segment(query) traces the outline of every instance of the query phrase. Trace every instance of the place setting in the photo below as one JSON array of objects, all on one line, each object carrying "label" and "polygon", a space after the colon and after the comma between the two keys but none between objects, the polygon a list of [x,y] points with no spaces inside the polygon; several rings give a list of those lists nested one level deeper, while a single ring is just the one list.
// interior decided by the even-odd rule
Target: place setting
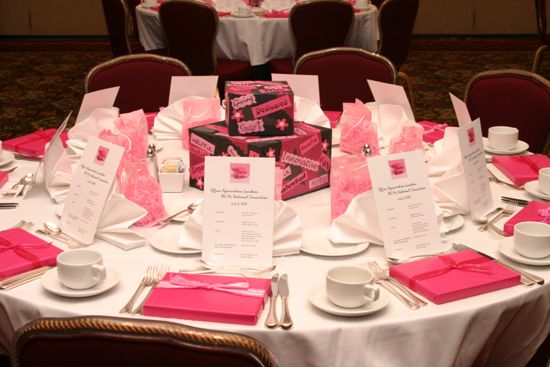
[{"label": "place setting", "polygon": [[497,246],[498,251],[506,257],[516,262],[528,265],[539,266],[546,266],[550,265],[550,233],[550,225],[546,223],[528,221],[515,224],[513,235],[502,239]]}]

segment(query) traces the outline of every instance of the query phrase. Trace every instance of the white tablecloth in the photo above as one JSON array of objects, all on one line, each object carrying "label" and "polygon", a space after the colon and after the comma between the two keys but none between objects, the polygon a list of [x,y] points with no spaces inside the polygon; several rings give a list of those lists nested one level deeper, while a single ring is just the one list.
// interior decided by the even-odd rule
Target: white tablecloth
[{"label": "white tablecloth", "polygon": [[[293,43],[287,18],[264,18],[260,17],[242,18],[237,18],[230,16],[220,17],[219,28],[216,43],[216,55],[220,58],[250,61],[252,65],[262,65],[273,59],[293,57]],[[371,5],[367,10],[355,14],[355,17],[348,42],[349,46],[362,48],[371,51],[376,51],[379,37],[377,14],[377,8]],[[158,12],[139,6],[135,9],[140,40],[145,50],[157,49],[166,47]]]},{"label": "white tablecloth", "polygon": [[[546,278],[545,286],[526,287],[518,286],[441,305],[432,304],[415,311],[409,309],[392,297],[387,308],[369,316],[353,318],[333,316],[317,309],[308,301],[308,294],[314,286],[323,284],[326,270],[337,265],[357,264],[374,259],[383,262],[383,248],[371,245],[367,250],[356,255],[343,257],[324,257],[305,254],[274,258],[279,274],[288,273],[290,285],[290,309],[295,324],[290,330],[268,329],[263,324],[268,311],[264,309],[256,326],[248,326],[174,319],[169,320],[205,328],[220,329],[247,334],[261,340],[274,352],[281,366],[352,367],[379,366],[383,367],[414,366],[523,366],[550,331],[550,268],[544,267],[520,266]],[[6,349],[15,330],[36,317],[60,317],[90,314],[120,316],[117,311],[129,300],[148,264],[170,264],[171,270],[194,267],[198,255],[172,255],[159,252],[149,246],[126,251],[99,240],[91,246],[104,254],[106,265],[121,273],[121,281],[115,288],[103,294],[87,298],[65,298],[50,293],[43,288],[38,280],[8,291],[0,291],[0,345]],[[0,211],[0,228],[5,229],[22,219],[31,220],[39,227],[44,220],[55,220],[55,206],[48,196],[43,185],[39,183],[17,209]],[[288,204],[298,213],[306,230],[317,229],[326,231],[330,222],[330,189],[323,190],[290,200]],[[496,247],[498,240],[488,233],[478,231],[467,216],[466,224],[460,229],[448,235],[446,241],[465,243],[499,257]],[[201,191],[191,188],[186,183],[185,192],[165,195],[165,201],[189,202],[202,195]],[[492,192],[496,203],[502,194],[527,199],[526,193],[495,185]],[[19,162],[19,167],[12,175],[6,189],[33,166],[36,162]],[[174,156],[180,149],[180,141],[163,141],[164,149],[159,155]],[[63,244],[53,242],[61,248],[67,248]]]}]

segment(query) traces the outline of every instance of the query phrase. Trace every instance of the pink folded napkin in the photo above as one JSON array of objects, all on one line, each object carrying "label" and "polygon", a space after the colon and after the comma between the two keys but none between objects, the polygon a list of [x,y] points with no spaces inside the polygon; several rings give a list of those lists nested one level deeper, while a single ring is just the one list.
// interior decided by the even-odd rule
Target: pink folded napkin
[{"label": "pink folded napkin", "polygon": [[0,172],[0,188],[8,181],[9,177],[8,172]]},{"label": "pink folded napkin", "polygon": [[341,115],[343,113],[340,111],[323,111],[323,112],[330,122],[331,128],[333,128],[337,126]]},{"label": "pink folded napkin", "polygon": [[492,163],[496,167],[502,172],[517,186],[522,186],[527,182],[537,180],[539,170],[546,167],[550,167],[550,159],[548,156],[541,154],[533,154],[535,155],[513,156],[493,156]]},{"label": "pink folded napkin", "polygon": [[390,267],[390,275],[411,289],[421,294],[435,303],[439,304],[457,300],[509,287],[520,284],[520,275],[513,271],[473,251],[467,250],[455,253],[398,265]]},{"label": "pink folded napkin", "polygon": [[266,18],[288,18],[289,14],[288,11],[273,11],[271,12],[265,13],[264,16]]},{"label": "pink folded napkin", "polygon": [[512,236],[514,232],[514,228],[517,223],[529,221],[541,222],[550,224],[550,203],[546,203],[537,201],[532,201],[519,211],[504,224],[504,233],[508,236]]}]

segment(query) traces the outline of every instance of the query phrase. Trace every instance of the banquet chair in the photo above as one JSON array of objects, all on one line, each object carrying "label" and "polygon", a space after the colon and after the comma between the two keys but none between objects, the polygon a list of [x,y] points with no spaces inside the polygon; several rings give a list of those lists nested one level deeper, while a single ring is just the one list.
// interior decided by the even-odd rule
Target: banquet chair
[{"label": "banquet chair", "polygon": [[71,367],[120,367],[124,366],[141,367],[151,366],[174,367],[196,366],[207,367],[277,367],[276,359],[264,344],[254,338],[234,333],[196,328],[169,322],[112,317],[89,316],[65,318],[47,318],[37,319],[21,327],[15,334],[11,348],[12,358],[12,367],[36,367],[40,366]]},{"label": "banquet chair", "polygon": [[379,47],[377,52],[391,60],[398,72],[398,77],[402,78],[406,83],[412,107],[414,111],[415,102],[413,89],[411,79],[406,73],[400,71],[401,67],[405,62],[408,56],[412,32],[416,19],[419,4],[419,0],[385,0],[379,7],[378,23],[380,35]]},{"label": "banquet chair", "polygon": [[487,137],[488,127],[500,125],[512,126],[519,129],[519,138],[529,144],[529,150],[537,153],[543,151],[546,140],[550,132],[550,82],[539,75],[528,71],[505,69],[506,70],[484,71],[474,76],[467,84],[464,99],[472,119],[480,118],[483,134]]},{"label": "banquet chair", "polygon": [[132,54],[129,37],[129,19],[128,7],[125,0],[102,0],[102,5],[111,46],[112,53],[114,57],[131,54]]},{"label": "banquet chair", "polygon": [[291,8],[289,15],[289,22],[294,44],[294,48],[293,59],[275,59],[270,61],[270,71],[273,73],[283,73],[288,74],[292,73],[294,66],[294,61],[298,59],[306,53],[336,47],[341,47],[345,46],[354,18],[354,10],[352,5],[348,1],[338,0],[306,0],[298,3]]},{"label": "banquet chair", "polygon": [[537,31],[543,45],[540,46],[536,51],[532,68],[532,72],[537,73],[539,72],[541,62],[543,54],[547,49],[550,45],[550,35],[547,28],[546,4],[546,0],[535,0],[535,6],[537,22]]},{"label": "banquet chair", "polygon": [[96,66],[89,71],[85,80],[85,93],[113,87],[121,86],[113,106],[120,108],[120,113],[124,113],[142,109],[146,112],[158,112],[160,107],[168,106],[169,93],[172,76],[187,76],[192,75],[188,67],[177,59],[151,54],[137,54],[122,56],[105,62]]},{"label": "banquet chair", "polygon": [[217,59],[214,53],[214,49],[218,28],[219,19],[216,9],[208,4],[193,0],[173,0],[162,3],[159,10],[159,14],[166,41],[168,55],[178,59],[185,63],[195,75],[219,75],[218,87],[222,92],[226,81],[232,80],[249,80],[251,73],[251,66],[248,61]]},{"label": "banquet chair", "polygon": [[365,103],[374,100],[366,79],[369,79],[394,84],[396,83],[397,73],[391,61],[380,55],[357,48],[340,47],[306,53],[297,60],[294,70],[295,74],[319,75],[319,82],[321,105],[322,110],[341,111],[343,102],[354,102],[356,97]]}]

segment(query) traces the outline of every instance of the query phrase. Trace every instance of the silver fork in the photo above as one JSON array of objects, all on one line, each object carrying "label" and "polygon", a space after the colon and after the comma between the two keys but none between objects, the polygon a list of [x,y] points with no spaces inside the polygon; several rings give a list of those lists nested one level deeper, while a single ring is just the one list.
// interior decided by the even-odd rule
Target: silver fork
[{"label": "silver fork", "polygon": [[141,302],[131,313],[134,314],[143,314],[143,308],[145,303],[158,283],[162,280],[168,271],[170,266],[164,265],[158,268],[153,277],[152,283],[150,284],[150,288],[148,292]]},{"label": "silver fork", "polygon": [[179,269],[179,272],[194,274],[207,274],[211,273],[228,274],[232,274],[241,275],[245,277],[255,277],[264,275],[273,271],[276,267],[276,264],[268,267],[260,269],[250,269],[238,267],[222,266],[214,268],[206,269]]},{"label": "silver fork", "polygon": [[490,219],[489,219],[487,223],[477,228],[481,231],[487,231],[491,225],[492,225],[501,218],[513,214],[516,208],[518,208],[517,203],[517,202],[513,201],[515,202],[511,202],[504,207],[501,211]]},{"label": "silver fork", "polygon": [[384,279],[385,274],[381,274],[384,272],[377,271],[372,264],[374,262],[370,261],[366,263],[367,268],[373,273],[375,283],[379,284],[392,294],[397,298],[410,309],[415,310],[419,308],[420,306],[408,298],[398,291],[398,289],[393,286],[389,281]]},{"label": "silver fork", "polygon": [[135,302],[145,287],[153,284],[155,274],[157,270],[157,266],[151,266],[151,265],[147,267],[145,274],[133,295],[127,303],[118,313],[131,313],[132,309]]},{"label": "silver fork", "polygon": [[427,305],[427,302],[426,302],[417,296],[405,286],[395,279],[391,277],[387,274],[386,270],[382,269],[379,264],[375,261],[371,261],[372,265],[371,265],[375,272],[380,275],[382,279],[389,282],[403,292],[405,295],[419,306],[422,307]]}]

